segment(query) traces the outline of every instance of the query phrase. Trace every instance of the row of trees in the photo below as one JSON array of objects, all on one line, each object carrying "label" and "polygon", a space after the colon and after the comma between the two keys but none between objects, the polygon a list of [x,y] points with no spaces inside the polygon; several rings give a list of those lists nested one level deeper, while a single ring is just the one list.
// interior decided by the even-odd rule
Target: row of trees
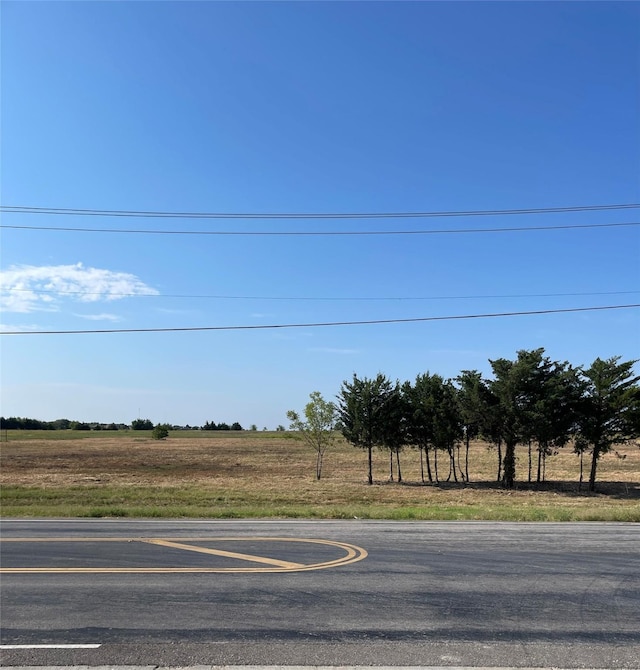
[{"label": "row of trees", "polygon": [[640,377],[633,374],[634,361],[621,362],[619,357],[596,359],[589,368],[575,368],[567,362],[552,361],[542,349],[518,351],[516,360],[503,359],[490,360],[493,378],[485,380],[477,370],[463,371],[453,380],[429,373],[419,374],[413,382],[393,382],[381,373],[374,378],[359,378],[355,373],[352,380],[343,382],[336,404],[325,402],[318,392],[313,393],[302,418],[294,411],[288,413],[292,430],[298,430],[317,453],[316,478],[320,478],[323,457],[332,440],[332,431],[338,428],[350,443],[368,451],[368,483],[373,484],[372,454],[375,447],[389,450],[390,478],[394,479],[394,460],[397,480],[402,481],[400,454],[405,446],[419,449],[422,481],[439,482],[438,458],[445,457],[448,468],[447,480],[469,481],[469,445],[471,440],[483,439],[496,447],[498,456],[497,479],[507,488],[513,488],[516,476],[516,448],[522,444],[528,448],[530,481],[532,480],[533,454],[537,452],[536,481],[543,481],[546,458],[571,442],[580,459],[580,483],[583,479],[583,456],[590,452],[589,490],[594,490],[599,459],[616,445],[640,436]]},{"label": "row of trees", "polygon": [[[5,430],[80,430],[93,431],[142,430],[152,430],[157,426],[149,419],[134,419],[131,424],[117,423],[84,422],[66,419],[57,419],[53,421],[45,421],[24,417],[0,417],[0,429]],[[166,427],[171,430],[235,430],[240,431],[244,430],[240,423],[236,422],[232,424],[207,422],[202,427],[186,425],[186,426],[166,424],[158,424]],[[251,430],[257,430],[257,426],[253,425]]]},{"label": "row of trees", "polygon": [[201,430],[208,431],[218,430],[227,431],[231,430],[236,431],[241,431],[244,429],[239,422],[235,422],[230,424],[223,422],[217,424],[213,421],[211,422],[207,421],[202,427]]},{"label": "row of trees", "polygon": [[[45,421],[23,417],[0,417],[0,430],[97,430],[143,430],[148,431],[152,430],[157,426],[149,419],[135,419],[130,424],[116,423],[83,422],[65,419],[59,419],[52,421]],[[243,426],[237,421],[230,424],[223,422],[217,423],[208,421],[202,426],[159,424],[172,430],[235,431],[244,431]],[[257,431],[257,424],[251,424],[248,430]],[[275,431],[285,431],[284,425],[278,425]],[[267,427],[263,427],[261,431],[268,431]]]},{"label": "row of trees", "polygon": [[0,429],[5,430],[82,430],[111,431],[124,430],[129,428],[128,424],[116,423],[84,422],[66,419],[57,419],[53,421],[45,421],[24,417],[0,417]]},{"label": "row of trees", "polygon": [[[224,422],[216,423],[213,421],[206,421],[204,425],[200,427],[197,426],[193,427],[189,425],[183,426],[164,424],[159,424],[173,430],[192,430],[215,431],[240,431],[244,430],[240,423],[236,422],[229,424]],[[150,430],[154,429],[154,425],[152,421],[148,419],[137,419],[132,422],[131,427],[132,430]]]}]

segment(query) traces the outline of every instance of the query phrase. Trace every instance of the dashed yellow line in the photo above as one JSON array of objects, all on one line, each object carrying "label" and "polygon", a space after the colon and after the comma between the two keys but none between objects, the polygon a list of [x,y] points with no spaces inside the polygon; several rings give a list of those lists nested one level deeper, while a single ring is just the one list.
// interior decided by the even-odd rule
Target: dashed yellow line
[{"label": "dashed yellow line", "polygon": [[[0,538],[0,542],[82,542],[86,543],[103,542],[119,542],[123,543],[140,542],[182,550],[201,553],[261,564],[266,567],[195,567],[191,568],[183,567],[33,567],[0,568],[0,574],[123,574],[218,573],[276,573],[320,570],[349,564],[365,559],[368,554],[366,550],[358,546],[329,540],[296,538],[246,537],[137,538],[50,537],[44,538]],[[335,547],[345,552],[343,556],[333,560],[320,563],[306,564],[253,555],[195,546],[191,544],[185,544],[184,540],[191,542],[270,542],[316,544]]]}]

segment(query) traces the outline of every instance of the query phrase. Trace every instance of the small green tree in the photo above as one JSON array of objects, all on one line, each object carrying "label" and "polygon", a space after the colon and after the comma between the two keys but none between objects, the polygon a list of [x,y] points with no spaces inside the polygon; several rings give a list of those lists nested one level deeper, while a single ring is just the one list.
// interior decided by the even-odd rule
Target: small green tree
[{"label": "small green tree", "polygon": [[169,435],[169,429],[171,427],[167,424],[157,424],[153,429],[151,435],[152,439],[159,440],[166,439]]},{"label": "small green tree", "polygon": [[337,418],[337,411],[334,403],[324,400],[322,396],[317,390],[310,394],[310,402],[304,407],[304,421],[294,409],[287,412],[287,417],[291,423],[290,429],[299,432],[306,443],[316,451],[316,480],[320,480],[324,456],[327,449],[334,443]]}]

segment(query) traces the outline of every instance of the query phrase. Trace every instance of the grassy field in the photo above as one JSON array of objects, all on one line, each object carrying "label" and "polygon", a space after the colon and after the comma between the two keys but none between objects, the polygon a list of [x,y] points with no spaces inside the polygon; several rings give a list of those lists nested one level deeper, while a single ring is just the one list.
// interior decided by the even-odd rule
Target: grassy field
[{"label": "grassy field", "polygon": [[[470,455],[470,484],[441,483],[421,485],[418,452],[409,449],[402,454],[403,484],[389,482],[388,455],[382,452],[374,453],[374,486],[366,485],[366,453],[340,440],[326,456],[322,480],[314,480],[315,453],[289,432],[220,432],[176,431],[165,441],[153,441],[145,431],[100,432],[46,431],[9,431],[1,435],[0,452],[1,513],[5,517],[183,517],[216,518],[265,517],[506,520],[550,521],[591,520],[640,521],[640,448],[636,442],[602,458],[598,472],[598,492],[578,491],[579,461],[569,447],[547,460],[546,482],[539,487],[527,483],[528,459],[526,447],[518,448],[517,489],[508,492],[495,483],[498,456],[483,443],[473,443]],[[440,458],[440,475],[446,477],[448,470],[446,458]]]}]

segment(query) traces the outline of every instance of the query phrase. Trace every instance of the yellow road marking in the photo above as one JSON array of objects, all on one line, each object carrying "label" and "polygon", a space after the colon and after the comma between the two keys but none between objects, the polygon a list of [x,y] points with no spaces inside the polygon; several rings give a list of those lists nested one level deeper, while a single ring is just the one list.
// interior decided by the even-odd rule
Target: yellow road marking
[{"label": "yellow road marking", "polygon": [[306,567],[305,564],[296,563],[247,554],[200,547],[158,539],[150,539],[142,541],[152,544],[173,548],[190,551],[220,556],[252,562],[256,562],[283,568],[297,568]]},{"label": "yellow road marking", "polygon": [[[98,568],[68,567],[0,568],[0,574],[50,574],[54,573],[101,574],[119,573],[142,574],[195,573],[276,573],[318,570],[350,564],[362,560],[368,556],[367,551],[354,545],[329,540],[296,538],[246,537],[235,537],[137,538],[50,537],[42,538],[0,538],[0,542],[82,542],[86,543],[101,542],[119,542],[123,543],[140,542],[173,548],[261,563],[273,567],[249,567],[205,568],[163,567],[152,568],[138,567],[129,567],[125,568],[111,567]],[[213,542],[236,541],[299,543],[324,545],[338,548],[345,552],[343,556],[333,560],[320,563],[308,564],[297,563],[264,557],[201,547],[185,544],[176,540],[195,542]]]}]

